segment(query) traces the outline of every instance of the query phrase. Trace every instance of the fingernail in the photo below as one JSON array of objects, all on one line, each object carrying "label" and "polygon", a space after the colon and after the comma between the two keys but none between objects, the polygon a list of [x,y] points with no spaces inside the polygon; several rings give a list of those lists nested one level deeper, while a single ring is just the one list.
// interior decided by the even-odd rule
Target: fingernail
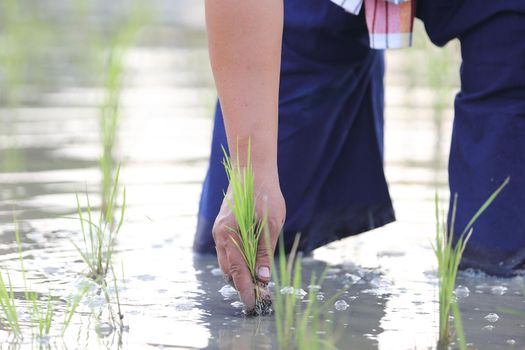
[{"label": "fingernail", "polygon": [[270,278],[270,269],[268,267],[264,266],[260,267],[259,266],[258,273],[259,278],[268,279]]}]

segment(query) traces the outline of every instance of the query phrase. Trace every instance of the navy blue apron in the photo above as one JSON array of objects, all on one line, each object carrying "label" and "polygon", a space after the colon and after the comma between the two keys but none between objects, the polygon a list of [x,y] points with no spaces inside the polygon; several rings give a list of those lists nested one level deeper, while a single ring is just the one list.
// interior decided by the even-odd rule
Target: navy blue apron
[{"label": "navy blue apron", "polygon": [[459,38],[461,45],[462,62],[461,71],[461,90],[455,99],[455,114],[449,165],[449,180],[451,192],[459,195],[455,232],[461,232],[474,213],[497,187],[510,175],[511,179],[508,186],[474,225],[474,231],[464,256],[462,268],[474,267],[496,275],[512,275],[524,268],[525,256],[525,0],[482,1],[478,0],[421,0],[418,4],[418,15],[424,22],[428,35],[435,44],[442,45],[454,38]]},{"label": "navy blue apron", "polygon": [[[383,170],[383,86],[384,64],[382,52],[369,49],[368,35],[364,17],[347,14],[338,6],[327,0],[285,0],[285,22],[282,55],[278,147],[278,162],[280,181],[287,208],[287,216],[284,228],[285,245],[289,249],[296,233],[301,232],[300,249],[307,253],[327,243],[381,226],[395,219]],[[194,246],[195,252],[215,253],[211,230],[228,184],[221,162],[222,156],[221,145],[227,145],[221,111],[219,105],[216,112],[209,168],[203,187]]]}]

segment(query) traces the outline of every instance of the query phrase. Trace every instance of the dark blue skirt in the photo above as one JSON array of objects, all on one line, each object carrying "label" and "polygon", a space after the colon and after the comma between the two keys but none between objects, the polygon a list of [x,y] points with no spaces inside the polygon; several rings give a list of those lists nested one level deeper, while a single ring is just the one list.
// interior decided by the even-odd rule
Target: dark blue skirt
[{"label": "dark blue skirt", "polygon": [[525,22],[525,0],[484,1],[474,0],[421,0],[419,4],[418,15],[423,21],[430,37],[436,44],[441,45],[454,38],[460,38],[462,61],[461,73],[461,90],[455,99],[455,115],[449,165],[449,179],[451,192],[459,195],[455,232],[460,232],[477,210],[490,195],[507,177],[511,177],[510,184],[474,225],[474,232],[466,250],[462,266],[479,268],[496,275],[512,275],[525,268]]},{"label": "dark blue skirt", "polygon": [[[364,16],[355,16],[348,14],[328,0],[286,0],[281,73],[278,150],[279,176],[287,207],[287,217],[284,227],[285,244],[289,248],[297,232],[301,232],[300,250],[307,252],[333,241],[381,226],[394,220],[394,215],[383,170],[383,85],[384,65],[382,52],[369,49],[368,36]],[[215,253],[211,230],[227,187],[227,179],[221,163],[222,157],[221,145],[227,145],[221,111],[219,105],[216,112],[209,168],[203,187],[194,246],[198,253]]]}]

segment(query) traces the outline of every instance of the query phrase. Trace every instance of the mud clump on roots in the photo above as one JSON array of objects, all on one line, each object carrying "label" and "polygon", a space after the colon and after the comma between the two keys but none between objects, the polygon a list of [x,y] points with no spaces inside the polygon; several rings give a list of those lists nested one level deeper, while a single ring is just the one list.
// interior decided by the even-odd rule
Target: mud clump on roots
[{"label": "mud clump on roots", "polygon": [[262,316],[271,314],[272,310],[272,305],[271,294],[267,285],[268,284],[257,283],[255,287],[255,291],[256,299],[254,308],[249,310],[245,308],[244,312],[246,316]]}]

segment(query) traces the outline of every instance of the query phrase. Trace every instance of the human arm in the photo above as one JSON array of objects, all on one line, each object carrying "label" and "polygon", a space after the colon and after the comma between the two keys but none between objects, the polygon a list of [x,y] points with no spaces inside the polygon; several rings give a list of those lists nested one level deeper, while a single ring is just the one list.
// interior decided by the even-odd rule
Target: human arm
[{"label": "human arm", "polygon": [[[285,204],[280,188],[277,166],[278,95],[283,19],[283,0],[206,0],[206,17],[211,64],[222,110],[231,158],[235,162],[239,160],[238,166],[246,166],[247,158],[248,142],[251,146],[251,161],[255,178],[256,205],[259,216],[267,214],[271,250],[267,251],[265,242],[260,242],[257,263],[260,281],[267,282],[270,276],[269,269],[274,247],[285,217]],[[214,226],[213,233],[216,245],[219,264],[225,275],[233,280],[234,285],[239,291],[246,308],[250,309],[254,302],[254,287],[241,254],[231,240],[231,232],[227,227],[234,227],[235,219],[224,201]]]}]

